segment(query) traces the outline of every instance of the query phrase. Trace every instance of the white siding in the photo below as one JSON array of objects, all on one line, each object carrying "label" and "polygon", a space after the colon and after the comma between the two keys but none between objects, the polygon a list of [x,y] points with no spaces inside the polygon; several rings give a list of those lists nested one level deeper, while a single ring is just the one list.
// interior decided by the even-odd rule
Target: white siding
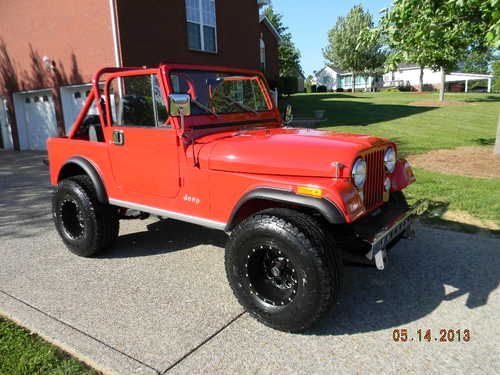
[{"label": "white siding", "polygon": [[[408,69],[404,69],[397,71],[386,73],[383,75],[384,85],[385,87],[392,86],[405,85],[418,86],[420,83],[419,79],[420,75],[420,68],[412,68]],[[446,82],[456,82],[468,80],[470,81],[474,80],[491,79],[492,77],[488,75],[467,73],[451,73],[446,75]],[[424,85],[439,85],[441,82],[441,75],[440,71],[434,71],[429,68],[425,68],[424,71],[423,81]]]}]

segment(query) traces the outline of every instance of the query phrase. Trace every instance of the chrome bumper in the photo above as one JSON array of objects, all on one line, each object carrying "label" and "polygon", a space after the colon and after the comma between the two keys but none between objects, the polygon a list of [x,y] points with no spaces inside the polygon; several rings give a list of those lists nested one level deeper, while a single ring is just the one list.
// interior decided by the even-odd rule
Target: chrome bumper
[{"label": "chrome bumper", "polygon": [[386,248],[388,244],[401,234],[406,238],[412,238],[414,235],[413,225],[412,225],[414,217],[423,214],[428,208],[428,201],[419,201],[403,214],[393,220],[379,231],[368,241],[372,248],[365,255],[367,259],[374,262],[377,269],[382,270],[385,268],[385,264],[387,260],[387,253]]}]

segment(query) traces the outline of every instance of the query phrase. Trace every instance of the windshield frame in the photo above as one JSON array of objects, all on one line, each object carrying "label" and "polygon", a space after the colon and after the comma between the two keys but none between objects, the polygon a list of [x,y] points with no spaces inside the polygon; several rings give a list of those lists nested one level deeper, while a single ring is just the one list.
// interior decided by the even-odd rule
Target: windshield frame
[{"label": "windshield frame", "polygon": [[[250,110],[246,111],[242,109],[241,111],[216,113],[216,116],[223,118],[227,116],[247,114],[253,116],[263,114],[276,112],[277,108],[275,101],[271,95],[271,92],[267,83],[261,72],[248,70],[226,68],[222,67],[206,67],[183,65],[170,65],[165,71],[167,86],[169,93],[175,93],[172,80],[172,74],[178,73],[180,72],[189,74],[190,72],[211,73],[229,75],[229,79],[238,77],[242,77],[255,80],[267,106],[267,109],[263,110]],[[206,113],[191,114],[190,117],[209,116],[214,116],[214,114],[206,112]]]}]

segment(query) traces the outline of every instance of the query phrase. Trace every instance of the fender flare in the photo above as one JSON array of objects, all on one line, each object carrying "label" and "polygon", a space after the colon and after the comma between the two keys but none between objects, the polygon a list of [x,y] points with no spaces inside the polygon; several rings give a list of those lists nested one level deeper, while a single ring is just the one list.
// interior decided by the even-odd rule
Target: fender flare
[{"label": "fender flare", "polygon": [[289,203],[295,205],[314,209],[324,216],[327,221],[332,224],[341,224],[346,223],[345,218],[340,209],[330,200],[326,198],[316,198],[297,194],[291,191],[269,188],[258,188],[245,194],[239,201],[233,210],[225,230],[229,231],[234,227],[239,210],[248,202],[255,199],[259,199],[283,203]]},{"label": "fender flare", "polygon": [[78,156],[77,157],[73,157],[65,162],[61,168],[58,175],[58,183],[61,179],[61,175],[66,167],[70,165],[76,165],[82,169],[90,178],[95,189],[98,201],[104,204],[108,204],[108,197],[106,189],[102,179],[95,166],[88,160],[82,157]]}]

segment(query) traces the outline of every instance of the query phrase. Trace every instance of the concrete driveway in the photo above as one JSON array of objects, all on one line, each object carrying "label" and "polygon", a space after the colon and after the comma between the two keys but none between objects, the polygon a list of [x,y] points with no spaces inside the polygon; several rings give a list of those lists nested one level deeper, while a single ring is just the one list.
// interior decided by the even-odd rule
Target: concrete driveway
[{"label": "concrete driveway", "polygon": [[[223,264],[225,237],[223,233],[173,221],[123,221],[120,237],[114,248],[93,259],[78,258],[66,250],[53,227],[50,214],[50,191],[47,168],[41,163],[42,154],[0,152],[0,312],[43,336],[101,371],[120,374],[145,373],[191,374],[196,373],[228,374],[399,373],[500,373],[500,292],[500,240],[421,227],[416,241],[402,241],[394,250],[388,270],[381,272],[368,268],[347,268],[343,292],[334,313],[308,333],[292,335],[274,331],[254,321],[236,302],[226,281]],[[470,342],[439,342],[439,329],[471,330]],[[393,329],[406,328],[413,341],[393,342]],[[417,329],[432,330],[432,342],[418,342]]]}]

